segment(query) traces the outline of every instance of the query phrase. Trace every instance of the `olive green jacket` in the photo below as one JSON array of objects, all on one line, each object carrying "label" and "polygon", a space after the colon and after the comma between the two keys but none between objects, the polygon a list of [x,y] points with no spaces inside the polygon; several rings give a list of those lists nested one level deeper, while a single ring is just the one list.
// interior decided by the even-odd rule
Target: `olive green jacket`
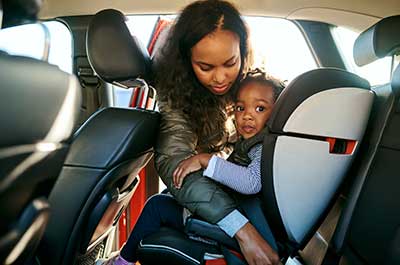
[{"label": "olive green jacket", "polygon": [[216,223],[236,208],[236,204],[233,198],[226,193],[220,185],[208,178],[202,176],[203,171],[199,171],[192,173],[186,177],[180,190],[174,188],[172,174],[180,162],[196,153],[198,140],[196,134],[191,130],[190,121],[181,113],[171,109],[168,105],[160,102],[159,106],[161,114],[161,121],[157,144],[155,150],[155,164],[158,174],[166,185],[169,190],[179,203],[190,210],[193,213],[212,223]]}]

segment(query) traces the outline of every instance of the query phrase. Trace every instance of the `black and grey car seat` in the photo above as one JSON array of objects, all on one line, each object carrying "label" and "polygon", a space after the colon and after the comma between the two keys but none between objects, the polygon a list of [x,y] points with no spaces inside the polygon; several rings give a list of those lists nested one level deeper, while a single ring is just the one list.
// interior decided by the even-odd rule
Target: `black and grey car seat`
[{"label": "black and grey car seat", "polygon": [[[325,68],[306,72],[292,81],[279,97],[267,126],[269,131],[263,142],[262,173],[262,189],[260,196],[262,203],[262,211],[272,229],[273,235],[278,244],[281,257],[292,255],[304,247],[321,223],[335,198],[357,151],[365,130],[374,98],[367,81],[351,73],[339,69]],[[142,240],[138,250],[139,261],[144,265],[167,264],[207,264],[203,257],[205,252],[213,254],[221,253],[214,243],[225,244],[238,252],[237,244],[230,239],[217,227],[201,221],[191,219],[186,226],[186,234],[166,228]],[[200,242],[193,241],[188,237],[197,238],[201,237]],[[210,244],[203,243],[208,240]]]},{"label": "black and grey car seat", "polygon": [[[392,74],[391,83],[373,87],[376,97],[366,135],[361,147],[362,152],[350,172],[355,179],[349,193],[348,198],[323,264],[328,265],[346,264],[365,265],[385,264],[389,265],[400,264],[400,201],[399,197],[400,175],[400,66],[396,67]],[[400,53],[400,15],[383,19],[365,31],[357,38],[354,48],[354,58],[357,64],[361,66],[387,56],[393,56]]]},{"label": "black and grey car seat", "polygon": [[[41,264],[93,264],[97,256],[104,248],[104,242],[116,226],[121,215],[128,204],[139,182],[138,173],[147,163],[151,159],[159,121],[159,114],[155,112],[136,109],[105,108],[97,112],[88,119],[77,132],[73,140],[72,146],[58,180],[49,198],[54,209],[39,250],[38,257]],[[145,77],[150,69],[150,60],[148,55],[131,36],[125,24],[125,17],[119,12],[112,10],[108,10],[99,13],[94,16],[88,28],[87,35],[87,51],[90,64],[99,77],[107,82],[127,87],[133,86],[139,77]]]},{"label": "black and grey car seat", "polygon": [[0,156],[0,264],[21,264],[34,255],[36,247],[40,241],[49,218],[50,206],[47,198],[60,172],[71,143],[71,138],[78,116],[81,97],[77,79],[72,75],[65,73],[53,65],[30,58],[18,56],[11,56],[0,51],[0,119],[1,123]]}]

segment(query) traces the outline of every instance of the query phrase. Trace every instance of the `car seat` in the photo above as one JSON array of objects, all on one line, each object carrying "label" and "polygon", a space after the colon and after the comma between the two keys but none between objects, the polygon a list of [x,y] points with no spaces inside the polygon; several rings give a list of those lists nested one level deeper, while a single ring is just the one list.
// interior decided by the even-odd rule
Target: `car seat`
[{"label": "car seat", "polygon": [[[137,109],[105,108],[100,110],[90,117],[75,134],[71,148],[59,178],[49,198],[54,209],[43,239],[38,256],[41,264],[93,264],[97,257],[104,249],[107,238],[114,230],[122,213],[128,204],[139,182],[138,173],[147,163],[151,159],[159,121],[159,114],[155,112]],[[99,77],[107,82],[124,87],[130,87],[143,81],[139,80],[148,74],[150,69],[150,60],[148,54],[131,36],[124,22],[125,17],[119,12],[112,10],[108,10],[97,13],[93,18],[87,30],[87,52],[90,64]]]},{"label": "car seat", "polygon": [[73,129],[77,121],[81,97],[78,82],[75,77],[60,70],[55,66],[35,59],[19,56],[13,56],[0,52],[0,110],[1,120],[0,159],[0,264],[22,264],[32,256],[42,236],[49,218],[50,206],[48,196],[60,172],[70,146]]},{"label": "car seat", "polygon": [[[400,264],[400,202],[398,194],[400,165],[400,66],[396,67],[392,74],[391,83],[372,87],[376,95],[376,99],[365,137],[361,147],[362,152],[350,172],[354,179],[345,205],[323,263],[324,265],[345,264],[365,265],[380,264]],[[380,58],[400,54],[400,15],[382,19],[359,35],[354,44],[354,60],[360,66],[368,64]]]}]

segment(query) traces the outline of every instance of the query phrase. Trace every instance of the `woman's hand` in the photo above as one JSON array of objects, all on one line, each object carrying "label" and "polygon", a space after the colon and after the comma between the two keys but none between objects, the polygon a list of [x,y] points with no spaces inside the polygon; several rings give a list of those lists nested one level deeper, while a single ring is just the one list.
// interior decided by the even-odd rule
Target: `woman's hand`
[{"label": "woman's hand", "polygon": [[261,236],[254,227],[254,226],[247,222],[235,235],[235,239],[236,238],[239,244],[241,251],[249,265],[276,265],[280,264],[280,260],[278,255]]},{"label": "woman's hand", "polygon": [[182,161],[177,167],[173,173],[173,182],[174,186],[178,189],[180,189],[184,179],[187,175],[191,173],[207,167],[209,161],[212,155],[207,153],[203,153],[201,154],[195,155],[189,158]]}]

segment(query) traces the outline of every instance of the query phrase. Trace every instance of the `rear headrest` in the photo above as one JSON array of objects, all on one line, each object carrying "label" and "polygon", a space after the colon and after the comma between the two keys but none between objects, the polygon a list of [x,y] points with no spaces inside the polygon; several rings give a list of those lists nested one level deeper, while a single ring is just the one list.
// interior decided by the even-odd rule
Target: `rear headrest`
[{"label": "rear headrest", "polygon": [[65,73],[55,66],[30,58],[18,56],[10,56],[4,53],[0,52],[0,82],[1,86],[0,93],[0,104],[1,128],[2,136],[0,140],[0,147],[9,146],[26,145],[36,143],[43,141],[50,143],[56,143],[65,141],[69,139],[75,127],[79,113],[79,107],[81,103],[81,93],[79,83],[75,76]]},{"label": "rear headrest", "polygon": [[381,20],[377,23],[359,35],[355,42],[353,49],[353,54],[355,62],[358,66],[362,66],[370,63],[380,58],[392,55],[399,51],[400,47],[400,36],[399,32],[400,26],[400,15],[385,18]]},{"label": "rear headrest", "polygon": [[111,9],[107,9],[99,12],[94,16],[88,27],[86,42],[86,48],[89,61],[95,72],[106,82],[117,84],[122,84],[122,86],[130,87],[132,81],[138,78],[145,79],[150,73],[150,59],[147,51],[137,39],[131,35],[125,23],[125,16],[119,11]]}]

